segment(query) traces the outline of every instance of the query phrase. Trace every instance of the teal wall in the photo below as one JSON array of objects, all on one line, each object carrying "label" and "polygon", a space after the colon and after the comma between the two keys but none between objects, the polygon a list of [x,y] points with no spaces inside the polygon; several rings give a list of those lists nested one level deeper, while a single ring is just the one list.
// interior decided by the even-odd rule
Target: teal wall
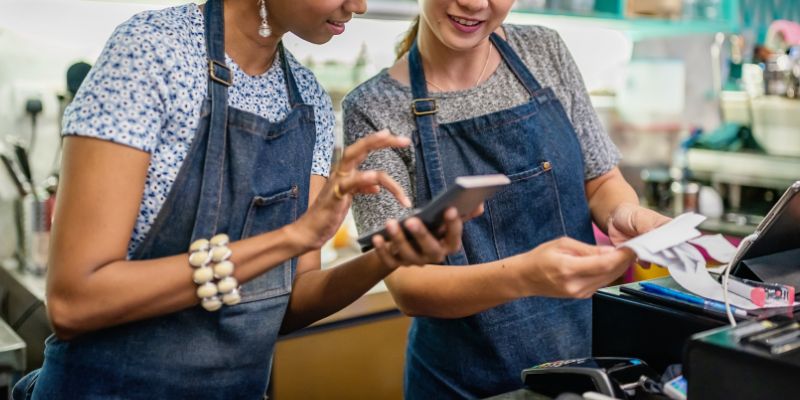
[{"label": "teal wall", "polygon": [[800,22],[800,0],[739,0],[741,16],[740,23],[741,31],[748,31],[752,32],[754,39],[759,43],[763,43],[770,23],[775,20],[782,19]]}]

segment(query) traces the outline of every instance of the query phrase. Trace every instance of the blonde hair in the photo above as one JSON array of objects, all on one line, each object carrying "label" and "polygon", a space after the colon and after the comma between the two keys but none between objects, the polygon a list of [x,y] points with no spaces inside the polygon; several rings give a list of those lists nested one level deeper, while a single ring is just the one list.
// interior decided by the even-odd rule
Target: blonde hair
[{"label": "blonde hair", "polygon": [[411,26],[403,38],[398,44],[396,48],[396,55],[397,59],[403,58],[403,55],[410,51],[413,44],[416,39],[418,30],[420,25],[420,17],[421,16],[417,15],[412,22]]}]

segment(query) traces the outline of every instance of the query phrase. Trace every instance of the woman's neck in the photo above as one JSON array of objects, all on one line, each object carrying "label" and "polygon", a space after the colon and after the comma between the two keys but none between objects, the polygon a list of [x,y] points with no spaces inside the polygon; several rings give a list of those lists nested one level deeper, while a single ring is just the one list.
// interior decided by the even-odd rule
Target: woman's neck
[{"label": "woman's neck", "polygon": [[271,21],[272,34],[266,38],[261,37],[258,33],[261,20],[259,15],[257,2],[250,0],[239,0],[237,1],[224,1],[225,21],[225,49],[227,54],[239,67],[245,73],[252,76],[261,75],[270,68],[274,60],[278,44],[284,32],[279,26]]},{"label": "woman's neck", "polygon": [[466,50],[454,50],[444,45],[423,21],[420,25],[417,38],[418,46],[423,62],[426,77],[429,87],[437,91],[454,91],[472,88],[489,77],[496,69],[500,62],[500,58],[488,38],[484,39],[474,48]]}]

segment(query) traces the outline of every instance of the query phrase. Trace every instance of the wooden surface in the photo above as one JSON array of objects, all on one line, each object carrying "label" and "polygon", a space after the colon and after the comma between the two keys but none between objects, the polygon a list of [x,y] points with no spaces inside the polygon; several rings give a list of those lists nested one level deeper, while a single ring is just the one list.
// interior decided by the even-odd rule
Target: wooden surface
[{"label": "wooden surface", "polygon": [[272,400],[298,399],[402,399],[403,368],[407,334],[411,319],[395,312],[396,308],[388,292],[379,292],[364,296],[347,308],[319,322],[298,334],[280,339],[276,346],[272,377]]}]

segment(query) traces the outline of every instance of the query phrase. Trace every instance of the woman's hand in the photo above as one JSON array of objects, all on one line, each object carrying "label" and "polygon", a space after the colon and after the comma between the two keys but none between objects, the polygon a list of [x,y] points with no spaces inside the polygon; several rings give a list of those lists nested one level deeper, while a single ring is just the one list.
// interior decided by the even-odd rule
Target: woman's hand
[{"label": "woman's hand", "polygon": [[616,245],[620,244],[639,235],[646,233],[670,221],[671,219],[652,210],[642,207],[637,204],[627,203],[620,203],[612,212],[607,223],[608,229],[608,235],[612,243]]},{"label": "woman's hand", "polygon": [[523,296],[541,296],[565,298],[589,298],[596,290],[609,284],[621,275],[636,256],[630,249],[617,249],[605,246],[592,246],[567,237],[563,237],[542,244],[530,251],[519,255],[521,261],[514,264],[521,285],[520,292]]},{"label": "woman's hand", "polygon": [[385,226],[390,237],[388,242],[380,235],[374,235],[372,239],[374,250],[386,267],[392,270],[400,266],[419,266],[444,262],[445,256],[460,249],[463,224],[455,208],[449,208],[444,214],[444,222],[442,226],[442,238],[438,239],[429,231],[419,218],[410,218],[404,222],[405,227],[411,234],[413,241],[408,239],[397,220],[389,220]]},{"label": "woman's hand", "polygon": [[357,168],[367,157],[371,151],[392,147],[406,147],[411,143],[408,138],[395,136],[384,130],[368,136],[347,147],[338,165],[334,165],[329,178],[314,202],[310,205],[306,213],[299,218],[293,225],[298,233],[298,237],[308,250],[321,248],[337,231],[344,219],[352,202],[352,195],[356,193],[378,193],[383,187],[390,191],[404,206],[410,207],[411,203],[399,185],[384,172],[371,170],[361,171]]}]

